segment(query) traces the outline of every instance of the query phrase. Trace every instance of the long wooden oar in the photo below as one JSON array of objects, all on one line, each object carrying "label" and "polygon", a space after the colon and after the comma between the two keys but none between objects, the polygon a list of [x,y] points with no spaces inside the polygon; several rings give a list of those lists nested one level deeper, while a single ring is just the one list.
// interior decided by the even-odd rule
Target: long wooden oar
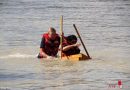
[{"label": "long wooden oar", "polygon": [[62,53],[63,45],[62,47],[63,35],[63,16],[61,16],[60,21],[60,35],[61,35],[60,39],[61,51],[60,55],[61,53],[60,58],[61,60],[62,58]]},{"label": "long wooden oar", "polygon": [[73,24],[73,25],[78,36],[81,42],[86,53],[89,59],[91,59],[91,57],[90,57],[88,52],[85,46],[79,33],[77,29],[75,24]]}]

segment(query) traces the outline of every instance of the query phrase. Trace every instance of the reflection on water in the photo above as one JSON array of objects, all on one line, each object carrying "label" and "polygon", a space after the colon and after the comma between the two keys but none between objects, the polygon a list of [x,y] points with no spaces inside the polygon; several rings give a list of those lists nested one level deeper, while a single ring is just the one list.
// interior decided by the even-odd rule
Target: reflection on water
[{"label": "reflection on water", "polygon": [[76,62],[72,61],[50,60],[39,60],[35,58],[19,58],[19,59],[14,57],[9,59],[0,60],[0,63],[2,63],[0,71],[0,75],[1,87],[7,87],[12,89],[21,90],[26,89],[24,90],[32,89],[37,90],[41,90],[45,89],[49,90],[54,89],[52,90],[63,89],[65,90],[69,88],[74,90],[78,88],[78,89],[82,88],[84,90],[87,88],[88,89],[98,89],[96,88],[107,89],[108,87],[108,85],[121,79],[126,86],[129,81],[129,67],[128,62],[127,62],[124,57],[124,61],[121,60],[123,59],[117,58],[117,60],[113,62],[112,57],[110,57],[105,60],[101,59],[104,57],[100,58],[97,58],[101,56],[98,54],[93,60],[87,61]]},{"label": "reflection on water", "polygon": [[[129,57],[130,49],[130,34],[129,36],[130,30],[130,1],[128,0],[66,0],[62,0],[64,1],[56,0],[55,1],[49,0],[0,0],[0,62],[0,89],[21,90],[109,90],[113,89],[115,90],[119,90],[118,84],[118,80],[121,80],[123,84],[123,90],[130,90],[129,84],[130,84],[130,68],[129,64],[130,56]],[[76,25],[89,52],[93,60],[76,62],[72,61],[62,61],[58,59],[52,60],[48,60],[44,59],[39,61],[36,57],[37,56],[42,33],[47,31],[48,27],[52,26],[57,29],[58,34],[60,26],[59,24],[60,20],[59,19],[62,14],[64,17],[64,31],[65,35],[72,34],[76,34],[72,25],[72,24],[76,24]],[[112,84],[116,85],[114,89],[108,86]],[[82,52],[84,52],[83,48],[81,47]]]}]

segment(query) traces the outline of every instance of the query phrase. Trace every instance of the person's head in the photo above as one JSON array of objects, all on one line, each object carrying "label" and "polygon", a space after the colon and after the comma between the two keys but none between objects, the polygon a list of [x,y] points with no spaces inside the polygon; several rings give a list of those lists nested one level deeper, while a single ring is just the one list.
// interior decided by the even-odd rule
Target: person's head
[{"label": "person's head", "polygon": [[48,31],[49,37],[53,39],[54,37],[55,39],[56,31],[53,27],[52,27],[50,27]]},{"label": "person's head", "polygon": [[66,39],[68,44],[76,44],[77,42],[77,37],[74,35],[69,35],[69,37],[68,35]]}]

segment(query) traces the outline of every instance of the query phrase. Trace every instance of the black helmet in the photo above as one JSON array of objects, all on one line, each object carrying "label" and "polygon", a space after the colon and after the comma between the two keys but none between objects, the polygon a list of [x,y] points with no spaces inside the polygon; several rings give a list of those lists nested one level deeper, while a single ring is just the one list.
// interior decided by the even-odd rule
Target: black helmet
[{"label": "black helmet", "polygon": [[66,39],[67,41],[67,42],[75,44],[77,41],[77,37],[74,35],[69,35],[69,37],[68,35]]}]

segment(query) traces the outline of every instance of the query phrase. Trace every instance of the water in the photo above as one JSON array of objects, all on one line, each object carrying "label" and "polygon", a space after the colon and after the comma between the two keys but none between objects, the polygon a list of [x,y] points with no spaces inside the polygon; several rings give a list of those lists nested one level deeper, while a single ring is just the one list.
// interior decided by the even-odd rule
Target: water
[{"label": "water", "polygon": [[[121,80],[123,84],[123,88],[121,90],[130,90],[130,55],[129,57],[130,51],[130,0],[61,0],[0,0],[0,62],[0,90],[7,90],[5,89],[14,90],[120,90],[117,84],[118,80]],[[72,25],[72,24],[76,24],[76,25],[91,56],[93,60],[87,61],[75,62],[71,61],[49,60],[38,60],[36,57],[39,51],[39,46],[42,34],[46,32],[50,26],[52,26],[57,29],[58,34],[60,30],[60,17],[62,14],[64,17],[64,31],[65,35],[72,34],[76,34]],[[110,86],[115,84],[115,88]],[[81,48],[82,52],[84,53],[82,46]]]}]

